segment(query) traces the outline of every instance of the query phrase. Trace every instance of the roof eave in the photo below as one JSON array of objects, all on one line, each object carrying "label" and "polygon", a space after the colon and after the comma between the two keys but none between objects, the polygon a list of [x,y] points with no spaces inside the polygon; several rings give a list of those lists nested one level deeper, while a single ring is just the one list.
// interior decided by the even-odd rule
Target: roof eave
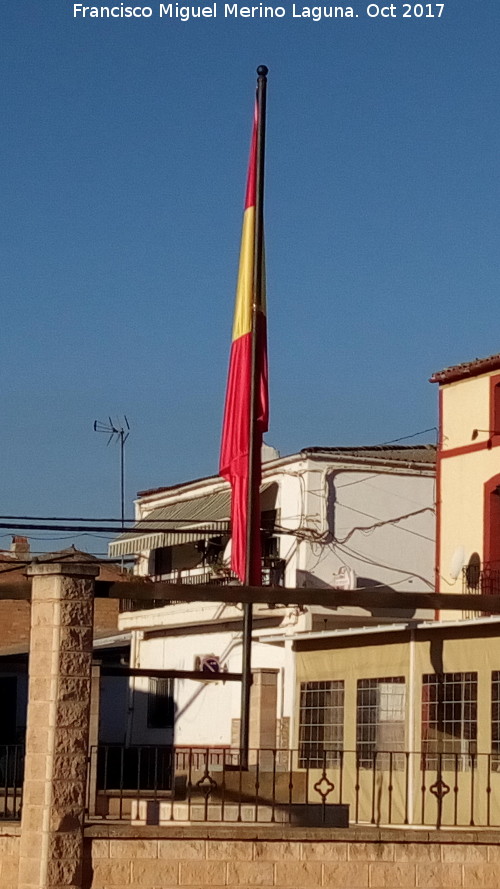
[{"label": "roof eave", "polygon": [[476,359],[473,361],[462,364],[449,367],[435,373],[428,379],[430,383],[447,384],[497,370],[500,370],[500,354],[496,354],[483,359]]}]

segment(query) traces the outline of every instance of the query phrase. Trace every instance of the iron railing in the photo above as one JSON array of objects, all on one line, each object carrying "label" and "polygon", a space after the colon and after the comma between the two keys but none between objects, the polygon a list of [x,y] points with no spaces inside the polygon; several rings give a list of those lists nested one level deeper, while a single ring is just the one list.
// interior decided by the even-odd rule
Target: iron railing
[{"label": "iron railing", "polygon": [[0,820],[6,819],[13,820],[19,819],[21,810],[24,763],[24,747],[20,745],[0,745]]},{"label": "iron railing", "polygon": [[[215,570],[205,571],[195,570],[179,570],[167,575],[158,576],[152,580],[160,580],[177,584],[188,585],[210,584],[221,586],[233,585],[239,582],[236,574],[228,569],[221,570],[219,574]],[[262,558],[262,586],[284,586],[286,563],[284,559],[266,556]],[[172,605],[182,604],[185,600],[158,600],[153,598],[148,600],[120,599],[120,612],[144,610]]]},{"label": "iron railing", "polygon": [[464,567],[462,571],[462,589],[464,593],[472,594],[491,595],[500,595],[500,564],[496,562],[494,563],[475,564],[470,564]]},{"label": "iron railing", "polygon": [[[489,828],[500,828],[500,754],[468,752],[372,751],[371,755],[347,750],[324,751],[322,765],[315,754],[314,767],[308,765],[307,750],[250,749],[247,768],[243,768],[239,750],[228,747],[192,747],[99,745],[90,749],[87,811],[92,818],[132,821],[137,824],[159,824],[212,822],[290,824],[314,826],[343,826],[354,825]],[[20,745],[0,745],[0,819],[20,819],[24,761],[24,748]]]},{"label": "iron railing", "polygon": [[248,768],[242,767],[239,751],[233,748],[179,748],[150,746],[124,747],[108,745],[92,748],[88,808],[91,816],[103,819],[129,820],[138,824],[159,824],[205,822],[287,823],[312,826],[346,826],[350,824],[394,826],[451,827],[500,827],[500,759],[498,754],[421,752],[395,751],[374,751],[370,754],[344,750],[324,751],[322,765],[309,766],[303,750],[253,749],[249,751]]}]

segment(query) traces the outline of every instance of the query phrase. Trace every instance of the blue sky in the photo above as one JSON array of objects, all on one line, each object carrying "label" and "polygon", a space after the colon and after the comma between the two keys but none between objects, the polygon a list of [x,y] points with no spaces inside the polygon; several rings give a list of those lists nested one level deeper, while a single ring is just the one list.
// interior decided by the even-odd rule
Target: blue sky
[{"label": "blue sky", "polygon": [[[70,0],[6,0],[2,9],[1,188],[4,223],[0,234],[2,395],[0,513],[18,515],[119,516],[119,450],[92,431],[93,420],[127,415],[132,428],[127,447],[127,514],[136,491],[216,473],[230,337],[256,65],[269,66],[266,203],[271,401],[269,442],[286,455],[307,446],[378,444],[435,426],[437,394],[427,377],[440,367],[500,351],[498,296],[500,285],[500,27],[498,0],[448,0],[440,17],[403,19],[403,3],[395,3],[398,18],[368,18],[365,3],[354,3],[357,19],[293,19],[289,2],[285,19],[226,19],[219,1],[217,18],[187,21],[160,19],[156,2],[151,19],[74,19]],[[81,536],[81,547],[103,552],[103,541]],[[33,541],[33,548],[61,547],[65,541]],[[433,440],[433,432],[414,441]]]}]

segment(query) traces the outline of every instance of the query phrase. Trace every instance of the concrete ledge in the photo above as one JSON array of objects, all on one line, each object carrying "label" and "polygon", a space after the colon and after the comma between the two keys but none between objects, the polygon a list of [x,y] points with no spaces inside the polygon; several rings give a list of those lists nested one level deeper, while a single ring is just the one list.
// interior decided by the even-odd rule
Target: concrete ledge
[{"label": "concrete ledge", "polygon": [[225,826],[213,824],[197,825],[140,826],[117,822],[108,823],[87,823],[84,830],[84,838],[165,839],[180,839],[253,840],[274,841],[278,840],[295,841],[313,841],[411,844],[475,844],[500,845],[500,830],[482,829],[472,831],[456,829],[450,830],[440,830],[356,827],[344,828],[316,828],[285,825],[238,825],[232,824]]},{"label": "concrete ledge", "polygon": [[34,559],[27,568],[26,573],[28,577],[41,576],[63,576],[83,578],[94,578],[98,576],[100,569],[100,564],[93,562],[38,562]]}]

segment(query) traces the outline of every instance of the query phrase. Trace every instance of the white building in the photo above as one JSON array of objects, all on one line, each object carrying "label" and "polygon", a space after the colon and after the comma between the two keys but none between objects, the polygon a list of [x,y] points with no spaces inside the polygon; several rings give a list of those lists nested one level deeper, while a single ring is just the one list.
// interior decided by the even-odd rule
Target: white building
[{"label": "white building", "polygon": [[[292,634],[368,624],[388,618],[377,607],[377,590],[431,591],[433,587],[435,524],[434,496],[435,452],[434,446],[403,447],[310,448],[285,458],[275,457],[264,464],[261,492],[261,517],[264,582],[284,587],[283,607],[269,607],[265,603],[255,606],[252,657],[254,679],[250,745],[258,747],[287,747],[292,741],[290,727],[296,704],[294,665],[290,639]],[[237,745],[240,702],[240,682],[224,681],[224,672],[241,672],[241,609],[234,605],[174,602],[161,606],[123,612],[120,618],[120,630],[132,632],[131,667],[146,669],[199,670],[199,680],[135,678],[131,691],[127,732],[128,744]],[[136,572],[153,578],[191,584],[203,582],[235,583],[230,571],[229,485],[217,476],[142,492],[136,502],[137,528],[109,545],[111,557],[136,556]],[[299,609],[287,596],[284,588],[325,586],[323,605]],[[353,589],[353,607],[333,608],[328,605],[329,588]],[[355,589],[373,589],[373,607],[369,611],[355,606]],[[414,619],[432,616],[410,610],[389,616]],[[217,681],[207,682],[205,670],[217,672]]]}]

